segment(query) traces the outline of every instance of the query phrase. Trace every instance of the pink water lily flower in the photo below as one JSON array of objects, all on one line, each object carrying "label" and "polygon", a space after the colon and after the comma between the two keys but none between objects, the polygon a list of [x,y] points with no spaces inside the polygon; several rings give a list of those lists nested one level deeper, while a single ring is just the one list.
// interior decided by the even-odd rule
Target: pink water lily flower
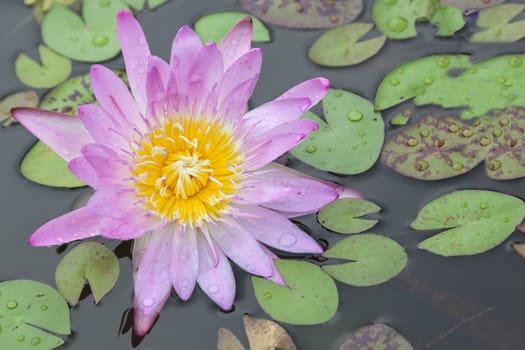
[{"label": "pink water lily flower", "polygon": [[173,288],[183,301],[190,297],[196,284],[222,309],[231,309],[235,293],[235,281],[229,259],[250,273],[284,284],[273,263],[275,256],[266,246],[294,253],[322,253],[318,243],[289,221],[288,217],[312,213],[341,196],[358,196],[353,192],[331,183],[321,181],[271,162],[304,139],[318,125],[313,121],[298,118],[325,96],[330,82],[322,78],[312,79],[296,86],[273,101],[246,112],[247,104],[259,76],[262,58],[260,49],[251,49],[252,22],[249,18],[241,20],[218,45],[211,43],[204,44],[188,26],[181,27],[174,40],[169,64],[150,53],[141,27],[130,13],[123,11],[117,15],[117,29],[133,97],[126,86],[110,69],[95,64],[90,71],[93,91],[99,104],[81,105],[78,110],[79,118],[50,111],[22,108],[13,111],[15,118],[68,162],[69,168],[77,177],[96,190],[86,206],[52,220],[38,229],[28,241],[35,246],[49,246],[100,235],[111,239],[126,240],[133,239],[135,333],[142,335],[149,331]]}]

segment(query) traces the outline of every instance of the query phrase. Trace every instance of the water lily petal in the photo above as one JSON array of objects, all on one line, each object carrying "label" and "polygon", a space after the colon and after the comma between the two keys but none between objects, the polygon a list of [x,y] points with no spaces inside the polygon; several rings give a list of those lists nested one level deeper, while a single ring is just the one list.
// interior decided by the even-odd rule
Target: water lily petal
[{"label": "water lily petal", "polygon": [[285,251],[296,253],[310,253],[319,254],[324,252],[317,242],[282,215],[274,211],[260,207],[254,206],[239,206],[239,211],[249,215],[237,217],[237,222],[247,230],[256,239],[272,247]]},{"label": "water lily petal", "polygon": [[84,126],[89,132],[96,142],[108,146],[118,153],[122,149],[128,147],[128,141],[123,137],[119,135],[116,131],[119,127],[108,115],[101,107],[95,104],[85,104],[78,107],[78,114]]},{"label": "water lily petal", "polygon": [[92,195],[87,204],[86,207],[94,213],[104,216],[115,218],[123,218],[130,210],[133,206],[138,204],[138,200],[133,189],[125,189],[119,188],[121,189],[106,189],[98,190]]},{"label": "water lily petal", "polygon": [[169,297],[171,289],[171,283],[169,269],[171,258],[171,248],[173,231],[168,230],[155,231],[135,240],[133,251],[134,304],[134,332],[140,336],[145,335],[152,327],[160,311]]},{"label": "water lily petal", "polygon": [[95,189],[113,186],[114,182],[110,179],[99,174],[89,163],[82,155],[72,160],[68,163],[68,167],[71,172],[83,182]]},{"label": "water lily petal", "polygon": [[[208,243],[202,235],[198,235],[199,257],[199,275],[197,280],[199,285],[203,292],[219,306],[222,310],[229,310],[232,308],[236,290],[236,285],[235,280],[231,266],[228,260],[222,251],[217,247],[215,242],[211,241]],[[215,264],[210,262],[214,260],[211,250],[215,251],[217,260]],[[209,248],[209,243],[214,246]]]},{"label": "water lily petal", "polygon": [[28,108],[15,108],[12,112],[13,117],[30,131],[34,135],[41,140],[64,159],[68,161],[81,155],[81,149],[84,144],[93,142],[93,139],[83,125],[80,119],[69,115],[51,111]]},{"label": "water lily petal", "polygon": [[277,100],[296,98],[309,98],[312,106],[316,105],[320,100],[324,98],[328,91],[330,87],[330,82],[325,78],[314,78],[301,83],[292,88],[286,92],[276,99]]},{"label": "water lily petal", "polygon": [[134,239],[143,236],[145,233],[159,229],[163,226],[161,220],[144,211],[141,207],[134,207],[127,211],[123,216],[119,218],[103,217],[100,224],[100,234],[105,237],[113,239],[124,240]]},{"label": "water lily petal", "polygon": [[167,103],[167,88],[170,75],[171,74],[169,65],[165,61],[158,57],[154,56],[150,56],[148,62],[148,71],[146,81],[147,116],[152,116],[157,120],[166,116],[167,106],[166,101]]},{"label": "water lily petal", "polygon": [[228,121],[236,121],[240,115],[246,111],[248,107],[248,101],[254,89],[258,79],[258,77],[248,80],[247,80],[237,85],[225,98],[220,101],[220,104],[217,110],[216,119],[222,119]]},{"label": "water lily petal", "polygon": [[119,42],[121,46],[129,83],[140,112],[144,113],[146,105],[146,79],[147,59],[150,54],[150,50],[146,41],[143,30],[138,22],[131,13],[124,11],[120,11],[117,16],[116,26]]},{"label": "water lily petal", "polygon": [[251,44],[253,28],[252,18],[247,16],[247,17],[240,20],[222,39],[218,46],[224,58],[224,63],[225,71],[234,62],[251,48]]},{"label": "water lily petal", "polygon": [[172,255],[170,268],[171,274],[171,280],[174,288],[179,297],[183,300],[187,300],[191,295],[195,287],[199,269],[199,259],[197,241],[197,236],[199,233],[193,229],[188,228],[184,231],[175,232],[172,245]]},{"label": "water lily petal", "polygon": [[276,267],[274,261],[274,259],[278,259],[277,255],[276,255],[267,248],[263,246],[263,250],[272,261],[272,266],[273,274],[269,277],[265,278],[277,284],[279,284],[286,287],[287,285],[284,279]]},{"label": "water lily petal", "polygon": [[91,212],[86,208],[81,208],[56,218],[48,222],[35,231],[29,239],[29,244],[33,246],[49,246],[66,243],[99,235],[99,226],[101,218]]},{"label": "water lily petal", "polygon": [[92,167],[101,175],[113,179],[123,180],[129,178],[131,174],[130,170],[125,161],[119,158],[119,156],[110,148],[100,144],[90,143],[81,148],[82,154]]}]

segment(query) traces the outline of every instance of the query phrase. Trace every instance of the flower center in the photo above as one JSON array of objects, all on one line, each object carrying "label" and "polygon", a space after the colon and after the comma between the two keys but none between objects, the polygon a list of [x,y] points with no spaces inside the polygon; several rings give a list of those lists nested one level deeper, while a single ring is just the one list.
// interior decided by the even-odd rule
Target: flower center
[{"label": "flower center", "polygon": [[134,151],[135,161],[133,167],[134,185],[137,196],[144,198],[146,209],[156,212],[160,217],[171,221],[175,220],[184,225],[197,226],[206,221],[215,220],[227,209],[231,198],[238,188],[239,175],[241,171],[242,157],[230,130],[220,123],[203,120],[185,119],[177,121],[167,120],[159,127],[147,133]]}]

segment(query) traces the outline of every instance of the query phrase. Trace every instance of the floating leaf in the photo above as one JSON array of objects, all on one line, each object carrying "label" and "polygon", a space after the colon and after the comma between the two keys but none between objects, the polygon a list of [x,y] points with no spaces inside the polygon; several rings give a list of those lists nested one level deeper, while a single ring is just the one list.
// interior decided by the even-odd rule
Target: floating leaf
[{"label": "floating leaf", "polygon": [[15,63],[16,75],[21,82],[29,86],[36,88],[47,88],[55,86],[66,79],[71,72],[72,68],[71,61],[67,58],[57,53],[43,45],[39,45],[38,49],[42,65],[39,64],[24,54],[20,54],[17,58]]},{"label": "floating leaf", "polygon": [[95,302],[98,303],[114,286],[118,278],[120,269],[118,259],[114,253],[103,245],[96,242],[84,242],[74,248],[67,254],[64,257],[58,265],[56,270],[55,277],[56,284],[59,291],[71,305],[76,305],[86,281],[89,283]]},{"label": "floating leaf", "polygon": [[217,350],[245,350],[245,348],[235,335],[229,330],[224,328],[220,328],[218,331],[218,341]]},{"label": "floating leaf", "polygon": [[40,184],[55,187],[72,188],[85,186],[85,184],[72,174],[67,167],[67,163],[46,145],[40,141],[37,141],[33,147],[25,154],[20,167],[21,172],[23,176],[32,181]]},{"label": "floating leaf", "polygon": [[120,46],[117,39],[116,30],[116,15],[118,11],[123,9],[129,11],[129,7],[118,0],[102,0],[98,1],[82,1],[82,12],[83,18],[79,17],[74,11],[60,4],[55,4],[50,11],[46,13],[42,22],[42,37],[46,44],[61,54],[79,61],[98,62],[112,58],[120,52]]},{"label": "floating leaf", "polygon": [[[242,12],[218,12],[201,17],[194,25],[195,31],[203,42],[220,42],[227,32],[240,20],[245,17],[250,16],[246,13]],[[270,33],[268,29],[261,21],[254,17],[252,17],[253,25],[253,30],[252,41],[257,42],[267,42],[271,41]]]},{"label": "floating leaf", "polygon": [[315,0],[290,1],[284,0],[271,0],[262,2],[258,0],[238,0],[239,4],[248,12],[261,19],[267,23],[279,26],[295,28],[322,28],[335,27],[352,21],[360,15],[363,10],[363,0],[339,0],[335,1]]},{"label": "floating leaf", "polygon": [[318,121],[319,129],[311,133],[302,143],[291,150],[291,154],[300,160],[319,169],[342,174],[359,174],[371,168],[378,158],[384,139],[384,122],[380,114],[375,112],[372,105],[368,100],[347,91],[331,89],[323,101],[323,109],[327,123],[309,111],[302,118]]},{"label": "floating leaf", "polygon": [[467,14],[478,11],[478,10],[494,6],[501,3],[505,2],[505,0],[440,0],[441,6],[453,6],[462,9]]},{"label": "floating leaf", "polygon": [[333,317],[337,309],[339,299],[337,289],[333,280],[317,266],[303,261],[283,260],[275,259],[275,264],[289,287],[285,287],[262,278],[252,276],[252,282],[257,300],[262,309],[274,319],[278,321],[299,325],[308,325],[319,324],[327,321]]},{"label": "floating leaf", "polygon": [[70,328],[69,309],[67,304],[57,291],[45,284],[38,282],[26,280],[14,280],[0,283],[0,304],[2,308],[2,316],[0,320],[0,348],[12,350],[48,350],[56,348],[64,343],[62,339],[48,332],[64,335],[70,335]]},{"label": "floating leaf", "polygon": [[381,36],[365,41],[358,41],[372,29],[374,25],[371,23],[350,23],[330,30],[318,38],[310,48],[308,53],[309,59],[320,65],[336,67],[354,65],[360,63],[373,56],[382,48],[386,40],[386,36]]},{"label": "floating leaf", "polygon": [[525,258],[525,244],[523,243],[514,243],[512,246],[512,247],[521,257]]},{"label": "floating leaf", "polygon": [[415,24],[417,20],[429,20],[434,12],[439,7],[439,0],[374,0],[373,15],[374,21],[379,30],[388,37],[394,39],[404,39],[414,37],[417,35]]},{"label": "floating leaf", "polygon": [[449,229],[419,243],[418,247],[439,255],[447,256],[470,255],[481,253],[491,249],[503,242],[514,230],[516,226],[522,221],[525,215],[525,203],[520,199],[509,195],[491,191],[481,190],[463,190],[453,192],[442,196],[425,205],[420,211],[416,219],[410,226],[417,230]]},{"label": "floating leaf", "polygon": [[393,126],[402,126],[407,125],[412,117],[413,112],[412,110],[408,108],[404,108],[397,114],[391,119],[390,124]]},{"label": "floating leaf", "polygon": [[463,12],[459,8],[450,6],[445,6],[437,9],[434,13],[430,21],[434,25],[438,27],[437,36],[453,36],[455,32],[456,32],[464,27],[466,23],[463,16]]},{"label": "floating leaf", "polygon": [[342,264],[324,265],[322,269],[336,279],[347,284],[357,286],[372,286],[385,282],[399,274],[407,264],[407,255],[404,249],[396,242],[389,238],[374,234],[362,234],[349,237],[337,243],[323,254],[324,257],[352,260],[352,262]]},{"label": "floating leaf", "polygon": [[335,232],[347,234],[354,233],[359,233],[367,230],[376,225],[379,220],[363,219],[359,219],[359,217],[379,212],[382,208],[372,202],[360,199],[350,198],[341,198],[329,204],[320,210],[318,214],[318,220],[321,225],[330,230]]},{"label": "floating leaf", "polygon": [[479,13],[476,25],[481,28],[485,28],[485,30],[474,34],[470,39],[471,42],[512,42],[517,41],[525,37],[525,20],[509,23],[513,18],[519,14],[525,9],[525,5],[521,4],[514,4],[505,4],[486,9]]},{"label": "floating leaf", "polygon": [[339,350],[413,350],[413,348],[409,342],[402,336],[389,326],[382,324],[374,324],[360,328],[354,332],[347,338],[345,339],[343,343],[339,348]]},{"label": "floating leaf", "polygon": [[14,93],[7,96],[0,100],[0,122],[3,127],[7,127],[17,122],[14,119],[11,114],[11,110],[16,107],[30,107],[35,108],[38,104],[39,98],[35,91],[28,90],[25,91]]},{"label": "floating leaf", "polygon": [[[124,0],[124,2],[131,6],[135,9],[139,11],[143,9],[146,2],[146,0]],[[168,1],[169,0],[148,0],[148,9],[153,10],[160,6]]]}]

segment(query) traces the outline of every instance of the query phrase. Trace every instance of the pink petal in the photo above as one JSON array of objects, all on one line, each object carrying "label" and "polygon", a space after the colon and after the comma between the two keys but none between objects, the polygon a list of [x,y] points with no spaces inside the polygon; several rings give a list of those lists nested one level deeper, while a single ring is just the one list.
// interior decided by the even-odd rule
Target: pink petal
[{"label": "pink petal", "polygon": [[134,302],[134,332],[140,336],[145,335],[152,327],[160,311],[170,295],[171,287],[169,268],[171,257],[171,245],[173,232],[170,230],[163,230],[150,233],[141,238],[135,240],[133,251]]},{"label": "pink petal", "polygon": [[105,237],[120,240],[126,240],[138,238],[148,232],[160,229],[162,226],[162,222],[157,217],[145,212],[141,207],[131,207],[129,211],[121,218],[116,218],[104,217],[101,221],[100,234]]},{"label": "pink petal", "polygon": [[309,98],[312,106],[316,105],[320,100],[324,98],[330,87],[330,83],[327,79],[323,78],[314,78],[299,84],[289,90],[276,99],[277,100],[297,98]]},{"label": "pink petal", "polygon": [[245,230],[243,226],[238,225],[234,220],[226,222],[226,225],[218,224],[215,226],[210,226],[210,233],[224,253],[241,268],[253,274],[265,277],[270,277],[273,273],[272,265],[271,261],[263,250],[261,245]]},{"label": "pink petal", "polygon": [[116,152],[105,146],[100,144],[91,143],[86,145],[82,149],[82,154],[90,165],[102,176],[113,179],[122,180],[130,177],[131,173],[130,169],[126,162],[120,159]]},{"label": "pink petal", "polygon": [[87,143],[92,143],[93,139],[83,125],[80,119],[70,115],[44,110],[29,108],[14,108],[12,112],[13,117],[28,129],[34,135],[41,140],[65,160],[69,161],[81,155],[80,149]]},{"label": "pink petal", "polygon": [[267,255],[272,261],[272,268],[273,272],[272,276],[265,278],[277,284],[287,287],[287,285],[284,279],[278,270],[275,265],[274,260],[279,258],[275,255],[275,254],[265,247],[263,245],[263,249]]},{"label": "pink petal", "polygon": [[301,119],[286,123],[265,133],[259,137],[249,140],[249,144],[245,146],[250,150],[246,153],[249,159],[245,164],[245,170],[251,170],[256,169],[267,164],[283,154],[298,144],[308,136],[310,132],[317,129],[317,122],[311,120]]},{"label": "pink petal", "polygon": [[146,41],[144,33],[138,21],[134,18],[132,14],[123,10],[117,14],[116,28],[124,59],[127,74],[130,86],[140,111],[144,113],[146,105],[146,79],[147,59],[150,54],[150,50]]},{"label": "pink petal", "polygon": [[92,65],[90,72],[91,82],[94,94],[103,109],[113,121],[114,125],[118,126],[117,132],[129,139],[134,135],[134,131],[142,132],[146,129],[139,110],[135,101],[130,94],[128,88],[120,78],[110,69],[100,65]]},{"label": "pink petal", "polygon": [[87,204],[86,207],[94,213],[104,216],[115,218],[123,218],[133,207],[139,201],[133,189],[124,190],[120,189],[105,189],[103,190],[98,190],[92,195]]},{"label": "pink petal", "polygon": [[[199,275],[197,280],[199,285],[203,292],[217,304],[222,310],[231,310],[236,290],[235,280],[231,266],[228,260],[224,254],[216,245],[213,241],[209,242],[215,247],[209,247],[207,242],[201,234],[198,235],[199,257]],[[209,263],[214,260],[211,251],[216,251],[217,260],[217,264]]]},{"label": "pink petal", "polygon": [[68,167],[71,172],[83,182],[95,189],[99,189],[113,186],[114,184],[112,180],[99,174],[89,163],[83,156],[75,158],[68,163]]},{"label": "pink petal", "polygon": [[78,114],[82,122],[93,138],[96,142],[109,147],[118,152],[122,149],[127,149],[129,146],[128,141],[117,132],[120,126],[114,123],[114,122],[104,111],[101,107],[95,104],[86,104],[78,106]]},{"label": "pink petal", "polygon": [[187,300],[191,295],[195,287],[199,269],[199,260],[197,240],[197,236],[199,233],[193,229],[187,228],[174,233],[172,248],[172,255],[170,268],[171,274],[171,279],[174,289],[182,300]]},{"label": "pink petal", "polygon": [[29,244],[33,246],[46,246],[57,245],[73,241],[96,236],[100,234],[100,217],[95,215],[85,208],[81,208],[56,218],[40,227],[38,230],[33,233],[29,240]]},{"label": "pink petal", "polygon": [[247,110],[248,106],[248,101],[251,96],[257,82],[258,78],[253,78],[253,79],[244,81],[234,88],[232,90],[220,103],[217,113],[216,118],[222,118],[228,121],[236,121],[240,115],[241,115]]},{"label": "pink petal", "polygon": [[282,215],[274,211],[260,207],[254,206],[239,206],[240,210],[247,215],[236,218],[237,222],[256,239],[270,246],[284,251],[296,253],[306,253],[321,254],[323,250],[314,239],[304,232]]},{"label": "pink petal", "polygon": [[225,70],[241,56],[247,52],[250,49],[251,45],[253,26],[252,20],[249,16],[240,20],[222,39],[218,46],[224,58],[224,64]]},{"label": "pink petal", "polygon": [[148,114],[157,118],[163,118],[166,114],[166,90],[171,72],[168,64],[161,59],[155,56],[150,56],[148,63],[148,71],[146,85],[147,86],[146,90],[147,108]]}]

